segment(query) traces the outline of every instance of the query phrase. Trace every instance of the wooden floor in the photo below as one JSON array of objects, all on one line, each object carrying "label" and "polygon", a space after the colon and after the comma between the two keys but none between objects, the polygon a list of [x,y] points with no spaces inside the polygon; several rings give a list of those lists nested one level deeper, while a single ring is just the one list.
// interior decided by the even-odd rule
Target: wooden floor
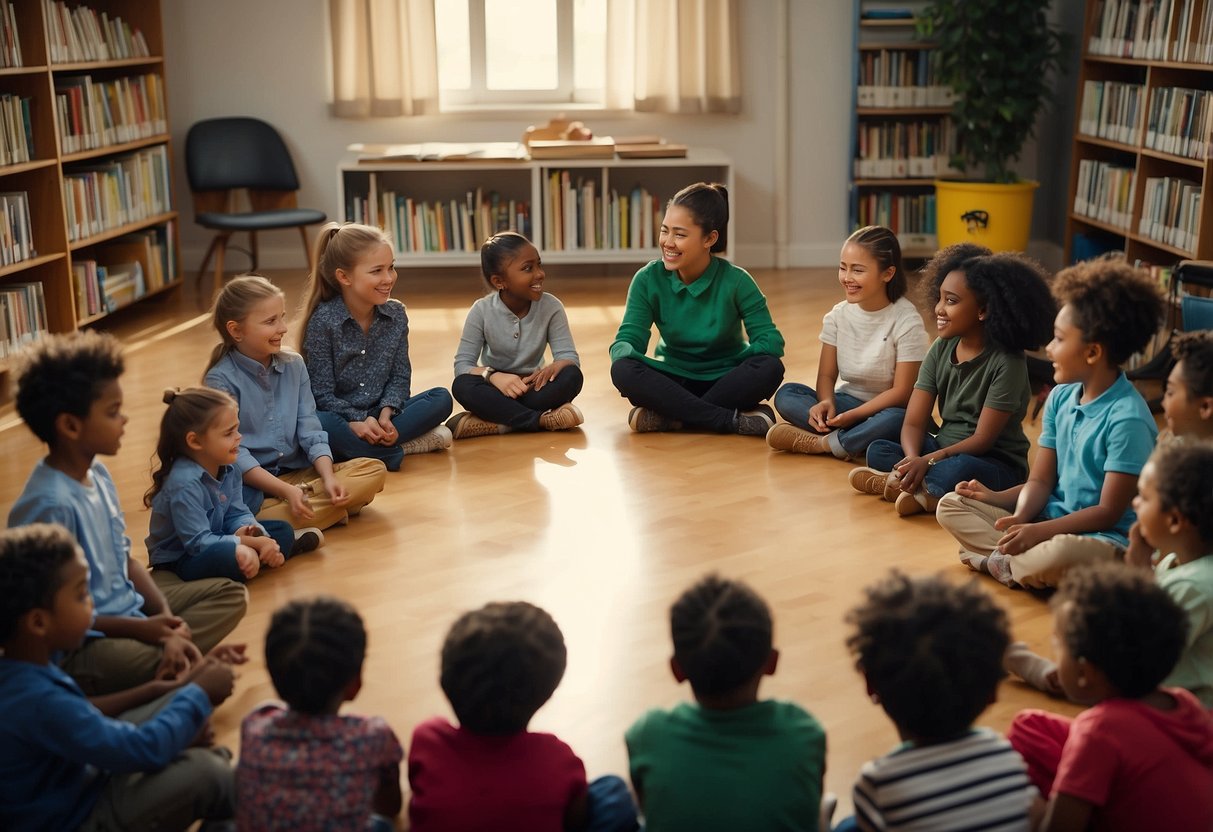
[{"label": "wooden floor", "polygon": [[[690,697],[669,675],[668,607],[683,588],[709,570],[744,579],[766,597],[773,609],[781,658],[778,674],[763,684],[762,695],[797,700],[825,724],[829,745],[826,785],[848,805],[851,785],[861,763],[890,749],[898,738],[881,710],[870,703],[846,653],[844,616],[864,585],[894,566],[918,575],[941,571],[954,581],[982,580],[1010,612],[1017,637],[1048,653],[1050,620],[1043,600],[971,576],[955,558],[955,545],[930,516],[899,519],[886,502],[853,493],[847,483],[848,464],[833,459],[776,454],[755,438],[693,434],[632,434],[625,423],[629,407],[610,384],[607,350],[622,313],[628,277],[562,277],[554,268],[545,286],[565,302],[587,380],[578,404],[587,418],[581,430],[471,439],[449,451],[408,458],[376,500],[347,527],[332,529],[326,547],[252,581],[250,611],[231,639],[248,643],[252,660],[242,671],[236,694],[215,715],[217,738],[236,750],[240,717],[273,693],[261,655],[268,615],[287,599],[323,592],[342,596],[358,606],[371,632],[362,692],[351,709],[384,716],[406,743],[415,724],[434,713],[450,714],[437,682],[439,647],[456,615],[491,600],[527,599],[549,610],[563,630],[570,652],[567,676],[531,727],[559,734],[583,757],[590,775],[627,772],[622,732],[642,711]],[[120,455],[105,461],[117,479],[131,537],[141,559],[149,514],[141,505],[160,416],[162,387],[196,384],[214,341],[203,301],[190,289],[117,320],[113,326],[128,346],[124,386],[129,423]],[[428,272],[403,271],[395,293],[409,306],[414,391],[448,383],[464,314],[484,286],[471,270]],[[814,383],[821,315],[841,297],[832,270],[757,271],[756,275],[788,344],[787,379]],[[6,514],[42,449],[11,412],[0,416],[0,506]],[[980,723],[1004,731],[1016,710],[1034,705],[1072,714],[1075,709],[1009,680]],[[272,274],[296,303],[301,276]]]}]

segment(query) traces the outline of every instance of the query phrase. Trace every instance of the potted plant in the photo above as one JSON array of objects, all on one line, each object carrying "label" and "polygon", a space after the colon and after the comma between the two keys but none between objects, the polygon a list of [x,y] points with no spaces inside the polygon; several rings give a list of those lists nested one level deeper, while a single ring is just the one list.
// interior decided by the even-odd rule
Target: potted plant
[{"label": "potted plant", "polygon": [[983,178],[981,182],[936,181],[937,225],[940,246],[972,239],[996,250],[1022,250],[1027,244],[1034,192],[1039,183],[1020,180],[1011,166],[1032,134],[1039,114],[1052,95],[1049,79],[1059,71],[1069,37],[1048,22],[1049,0],[931,0],[919,16],[919,32],[935,44],[934,58],[938,82],[954,91],[953,118],[956,126],[958,151],[951,165]]}]

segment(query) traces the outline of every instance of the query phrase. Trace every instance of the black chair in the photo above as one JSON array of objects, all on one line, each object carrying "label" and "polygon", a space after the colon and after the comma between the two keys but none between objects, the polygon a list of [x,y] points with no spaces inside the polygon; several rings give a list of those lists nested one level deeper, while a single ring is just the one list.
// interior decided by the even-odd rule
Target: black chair
[{"label": "black chair", "polygon": [[[287,148],[276,129],[261,120],[247,117],[229,117],[201,121],[191,126],[186,139],[186,170],[195,208],[195,222],[216,232],[197,276],[199,283],[213,254],[215,258],[214,291],[218,291],[223,285],[224,257],[230,237],[237,232],[249,232],[252,270],[258,266],[257,231],[299,228],[309,269],[313,264],[305,226],[326,222],[326,214],[322,211],[297,207],[298,178]],[[246,190],[251,211],[236,212],[236,197],[240,190]]]}]

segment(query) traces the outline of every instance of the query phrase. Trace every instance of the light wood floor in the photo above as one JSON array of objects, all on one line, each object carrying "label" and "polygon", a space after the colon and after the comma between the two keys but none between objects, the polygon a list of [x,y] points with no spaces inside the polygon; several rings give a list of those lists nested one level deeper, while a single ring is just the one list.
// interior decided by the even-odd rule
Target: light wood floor
[{"label": "light wood floor", "polygon": [[[773,609],[781,658],[778,674],[763,684],[762,695],[798,700],[825,725],[829,740],[827,788],[839,793],[845,810],[858,766],[893,747],[897,736],[881,710],[869,702],[844,646],[844,613],[859,599],[861,587],[894,566],[918,575],[941,571],[953,580],[983,580],[1010,613],[1016,636],[1047,653],[1050,621],[1044,601],[972,576],[956,561],[954,544],[932,517],[898,518],[887,503],[851,492],[846,477],[850,466],[837,460],[772,453],[760,439],[694,434],[630,434],[625,421],[629,407],[610,384],[607,349],[620,320],[629,277],[565,277],[554,267],[546,285],[566,304],[588,381],[577,402],[588,420],[580,431],[468,439],[447,452],[408,458],[376,500],[347,527],[332,529],[326,548],[252,581],[250,611],[231,639],[248,643],[252,660],[241,673],[236,692],[213,720],[219,740],[236,749],[241,716],[274,693],[262,660],[263,634],[271,611],[288,599],[323,592],[342,596],[358,606],[371,632],[364,689],[350,709],[385,716],[405,743],[419,720],[449,710],[437,682],[439,648],[447,627],[460,612],[492,600],[527,599],[548,609],[562,628],[569,648],[568,673],[550,702],[538,713],[531,727],[557,733],[583,757],[590,775],[627,772],[622,732],[644,710],[690,697],[669,675],[668,607],[681,590],[708,570],[744,579],[765,596]],[[160,415],[162,387],[196,384],[215,338],[196,293],[189,289],[113,323],[128,347],[124,387],[129,423],[120,455],[105,461],[117,479],[131,537],[141,558],[149,517],[141,504]],[[484,288],[473,270],[423,272],[402,270],[396,292],[409,309],[414,391],[450,383],[452,360],[466,310]],[[759,271],[756,275],[788,344],[786,379],[814,383],[821,315],[841,297],[832,270]],[[0,507],[6,515],[42,448],[11,412],[0,414]],[[1012,680],[979,722],[1004,731],[1016,710],[1031,706],[1076,711]],[[298,274],[273,274],[295,304],[302,281]]]}]

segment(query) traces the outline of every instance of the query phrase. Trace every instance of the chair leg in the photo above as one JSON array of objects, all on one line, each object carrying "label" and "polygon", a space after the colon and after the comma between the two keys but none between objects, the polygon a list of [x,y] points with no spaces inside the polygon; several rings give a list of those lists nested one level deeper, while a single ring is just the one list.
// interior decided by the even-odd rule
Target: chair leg
[{"label": "chair leg", "polygon": [[205,273],[222,235],[216,234],[213,238],[204,257],[204,259],[195,279],[196,284],[201,285],[202,278]]},{"label": "chair leg", "polygon": [[299,226],[298,229],[300,233],[305,251],[305,257],[307,261],[309,276],[314,271],[315,265],[312,261],[312,252],[305,226]]},{"label": "chair leg", "polygon": [[219,244],[216,250],[216,265],[213,289],[213,295],[217,296],[223,286],[224,278],[224,258],[227,242],[231,233],[224,233],[218,238]]},{"label": "chair leg", "polygon": [[257,240],[257,233],[254,229],[250,231],[250,247],[251,265],[249,271],[254,272],[258,271],[259,263]]}]

